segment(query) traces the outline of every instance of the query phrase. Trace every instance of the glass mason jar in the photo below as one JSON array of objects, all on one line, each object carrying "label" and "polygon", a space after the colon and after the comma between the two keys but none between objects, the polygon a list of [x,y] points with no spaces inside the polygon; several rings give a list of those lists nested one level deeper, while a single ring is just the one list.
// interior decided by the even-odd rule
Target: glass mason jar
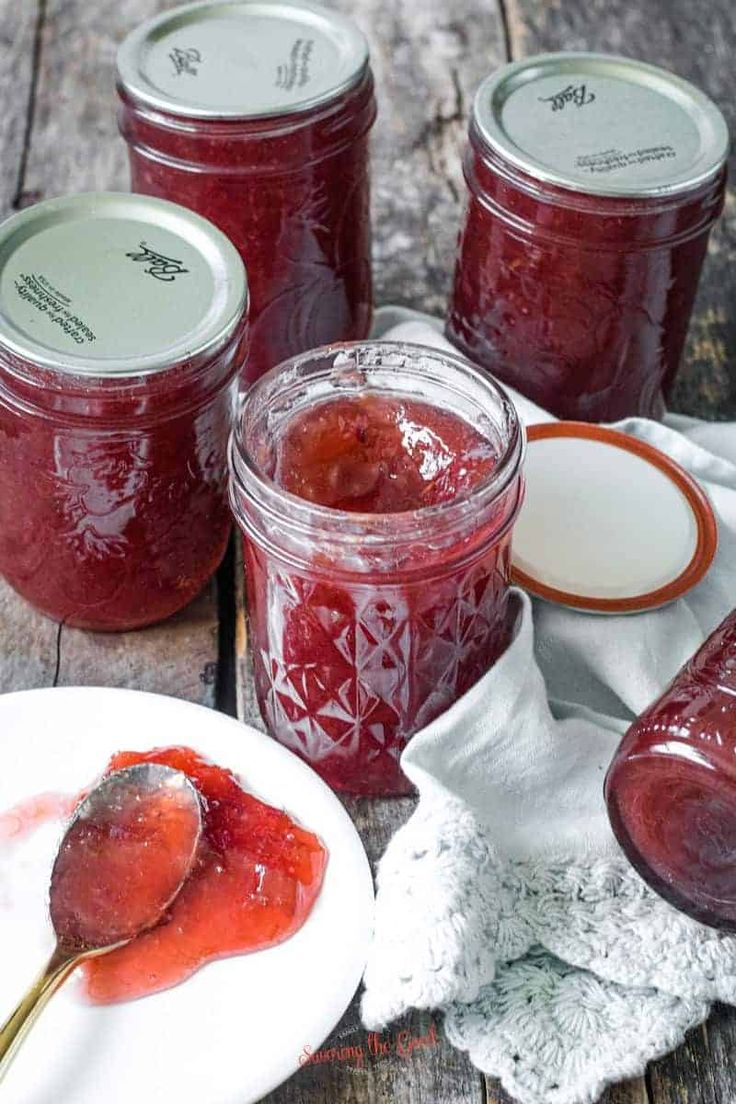
[{"label": "glass mason jar", "polygon": [[352,22],[326,9],[296,0],[239,0],[235,3],[203,2],[170,10],[146,22],[125,39],[118,56],[119,124],[129,150],[133,190],[167,198],[199,212],[225,231],[247,264],[251,301],[251,347],[244,378],[248,383],[284,359],[324,343],[366,337],[372,317],[368,137],[377,111],[366,42]]},{"label": "glass mason jar", "polygon": [[723,206],[728,135],[721,112],[696,88],[662,70],[627,59],[591,54],[550,54],[506,66],[483,83],[476,96],[464,166],[469,196],[459,247],[446,330],[447,336],[466,354],[560,418],[601,422],[632,416],[662,417],[679,365],[710,231]]},{"label": "glass mason jar", "polygon": [[202,588],[222,560],[232,523],[227,498],[227,442],[232,423],[237,376],[245,355],[247,290],[242,260],[227,239],[205,220],[172,204],[143,197],[109,193],[64,197],[40,203],[7,220],[0,228],[0,572],[13,588],[43,613],[66,624],[93,630],[126,630],[159,621],[186,605]]},{"label": "glass mason jar", "polygon": [[[261,379],[248,393],[230,445],[231,501],[244,537],[246,582],[257,695],[265,722],[273,735],[308,761],[333,788],[364,795],[396,795],[412,792],[398,762],[408,738],[447,708],[489,668],[507,645],[510,629],[507,613],[511,533],[523,496],[522,463],[524,435],[511,402],[492,380],[461,359],[426,347],[370,341],[321,349],[290,361]],[[288,492],[273,479],[276,447],[295,419],[329,410],[329,401],[366,396],[397,397],[406,404],[423,403],[482,438],[494,455],[494,469],[468,491],[434,505],[391,513],[363,513],[323,506]]]},{"label": "glass mason jar", "polygon": [[622,741],[606,778],[606,798],[612,826],[623,849],[644,879],[673,905],[704,923],[736,932],[736,664],[736,610],[728,616],[675,678],[663,695],[632,725]]}]

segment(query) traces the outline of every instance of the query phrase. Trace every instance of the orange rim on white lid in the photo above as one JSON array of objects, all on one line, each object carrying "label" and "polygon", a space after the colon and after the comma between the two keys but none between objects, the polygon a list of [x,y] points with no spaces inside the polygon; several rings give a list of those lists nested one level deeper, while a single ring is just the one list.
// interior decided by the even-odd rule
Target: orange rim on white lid
[{"label": "orange rim on white lid", "polygon": [[511,579],[534,595],[565,606],[596,613],[617,614],[640,612],[662,606],[685,594],[705,576],[717,550],[717,523],[710,502],[701,487],[684,469],[652,445],[608,427],[575,422],[535,424],[527,429],[526,498],[514,529]]}]

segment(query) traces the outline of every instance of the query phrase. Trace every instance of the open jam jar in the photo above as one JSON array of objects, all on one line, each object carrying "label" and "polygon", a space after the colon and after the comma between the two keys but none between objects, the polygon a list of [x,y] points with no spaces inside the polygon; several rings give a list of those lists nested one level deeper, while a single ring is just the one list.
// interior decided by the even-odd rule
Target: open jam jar
[{"label": "open jam jar", "polygon": [[328,342],[363,338],[369,333],[372,311],[369,205],[368,138],[376,110],[366,42],[355,26],[340,14],[297,0],[239,0],[191,4],[170,10],[145,23],[127,37],[118,54],[118,89],[121,100],[120,127],[129,147],[133,189],[177,201],[207,217],[228,235],[246,261],[251,297],[251,347],[244,378],[247,383],[286,358]]},{"label": "open jam jar", "polygon": [[307,760],[333,788],[364,795],[391,795],[412,792],[398,762],[407,740],[462,695],[495,662],[510,638],[507,611],[511,532],[522,498],[523,432],[512,404],[494,382],[463,360],[422,346],[372,342],[319,349],[264,376],[249,392],[231,442],[231,500],[245,539],[245,566],[256,688],[263,716],[272,734]]},{"label": "open jam jar", "polygon": [[625,735],[606,777],[606,796],[611,824],[621,845],[640,874],[668,901],[702,922],[736,932],[736,610],[714,632],[659,699],[634,724]]},{"label": "open jam jar", "polygon": [[470,198],[461,235],[446,333],[462,351],[560,418],[611,422],[629,416],[661,417],[679,365],[709,233],[723,206],[728,133],[721,111],[696,88],[656,67],[614,56],[572,53],[543,55],[506,66],[487,79],[476,95],[464,165]]},{"label": "open jam jar", "polygon": [[125,630],[161,620],[190,602],[217,568],[227,544],[231,521],[227,498],[227,442],[232,423],[237,376],[245,355],[247,290],[244,268],[237,251],[215,227],[182,207],[146,197],[108,193],[63,197],[26,209],[0,226],[0,572],[16,590],[43,613],[66,624],[96,630]]}]

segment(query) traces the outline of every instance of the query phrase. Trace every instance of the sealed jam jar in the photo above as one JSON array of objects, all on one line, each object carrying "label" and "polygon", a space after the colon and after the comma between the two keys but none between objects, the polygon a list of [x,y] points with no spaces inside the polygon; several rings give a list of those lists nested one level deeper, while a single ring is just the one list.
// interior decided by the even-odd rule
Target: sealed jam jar
[{"label": "sealed jam jar", "polygon": [[419,346],[371,342],[324,348],[289,362],[262,378],[249,392],[231,444],[231,502],[245,537],[245,568],[256,687],[263,716],[272,734],[307,760],[332,787],[361,795],[391,795],[411,792],[398,760],[408,739],[456,700],[490,667],[509,641],[507,609],[511,532],[522,497],[523,433],[512,404],[495,383],[461,359]]},{"label": "sealed jam jar", "polygon": [[653,66],[614,56],[575,53],[538,56],[504,67],[482,83],[475,100],[464,166],[469,192],[447,322],[447,335],[462,351],[560,418],[609,422],[633,415],[661,417],[677,371],[710,231],[723,206],[728,136],[725,121],[713,103],[690,84]]},{"label": "sealed jam jar", "polygon": [[616,836],[635,867],[653,888],[677,907],[705,923],[736,932],[736,610],[715,631],[660,698],[628,729],[608,773],[605,787],[609,813]]},{"label": "sealed jam jar", "polygon": [[227,448],[238,374],[245,352],[246,281],[242,260],[223,234],[204,219],[171,203],[139,196],[108,193],[64,197],[43,202],[13,217],[0,226],[0,573],[25,598],[44,613],[64,623],[94,630],[125,630],[158,621],[184,606],[200,591],[223,557],[231,524],[227,496]]},{"label": "sealed jam jar", "polygon": [[286,358],[327,342],[364,338],[369,332],[372,310],[369,207],[368,138],[376,109],[366,41],[354,25],[336,12],[297,0],[236,0],[232,2],[202,2],[171,9],[141,25],[124,42],[118,54],[118,88],[121,101],[120,126],[129,147],[133,189],[177,201],[210,219],[232,239],[246,263],[250,290],[251,348],[244,375],[247,383]]}]

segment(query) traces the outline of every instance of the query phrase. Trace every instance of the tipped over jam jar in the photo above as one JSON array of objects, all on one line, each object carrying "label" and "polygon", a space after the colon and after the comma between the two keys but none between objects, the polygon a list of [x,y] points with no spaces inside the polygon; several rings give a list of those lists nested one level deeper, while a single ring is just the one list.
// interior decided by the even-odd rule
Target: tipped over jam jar
[{"label": "tipped over jam jar", "polygon": [[474,104],[464,165],[469,198],[460,241],[446,330],[449,339],[471,358],[560,418],[602,422],[633,416],[662,417],[678,369],[711,227],[722,210],[729,135],[719,108],[692,85],[656,67],[614,56],[572,53],[541,55],[501,68],[481,85]]},{"label": "tipped over jam jar", "polygon": [[337,13],[300,0],[215,0],[171,9],[141,25],[126,38],[117,56],[121,131],[128,144],[133,190],[167,198],[201,213],[227,234],[246,262],[250,291],[251,348],[243,379],[246,384],[286,358],[326,343],[367,337],[372,315],[368,140],[376,109],[366,41],[352,22]]},{"label": "tipped over jam jar", "polygon": [[707,924],[736,932],[736,610],[729,615],[679,673],[664,694],[634,724],[625,735],[606,777],[606,796],[612,827],[623,849],[644,879],[674,906]]},{"label": "tipped over jam jar", "polygon": [[227,442],[232,423],[238,372],[245,354],[247,293],[244,267],[236,250],[214,226],[180,206],[142,196],[105,193],[63,197],[38,204],[10,218],[0,228],[0,572],[15,590],[47,616],[69,625],[96,630],[126,630],[159,621],[186,605],[204,586],[224,555],[231,524],[227,495]]},{"label": "tipped over jam jar", "polygon": [[305,758],[333,788],[363,795],[397,795],[412,792],[398,762],[408,738],[452,704],[494,663],[509,641],[508,587],[512,528],[521,503],[524,436],[513,405],[494,382],[460,358],[420,346],[369,342],[323,348],[287,363],[262,378],[249,392],[231,442],[231,502],[244,535],[246,582],[257,695],[265,722],[275,737]]}]

